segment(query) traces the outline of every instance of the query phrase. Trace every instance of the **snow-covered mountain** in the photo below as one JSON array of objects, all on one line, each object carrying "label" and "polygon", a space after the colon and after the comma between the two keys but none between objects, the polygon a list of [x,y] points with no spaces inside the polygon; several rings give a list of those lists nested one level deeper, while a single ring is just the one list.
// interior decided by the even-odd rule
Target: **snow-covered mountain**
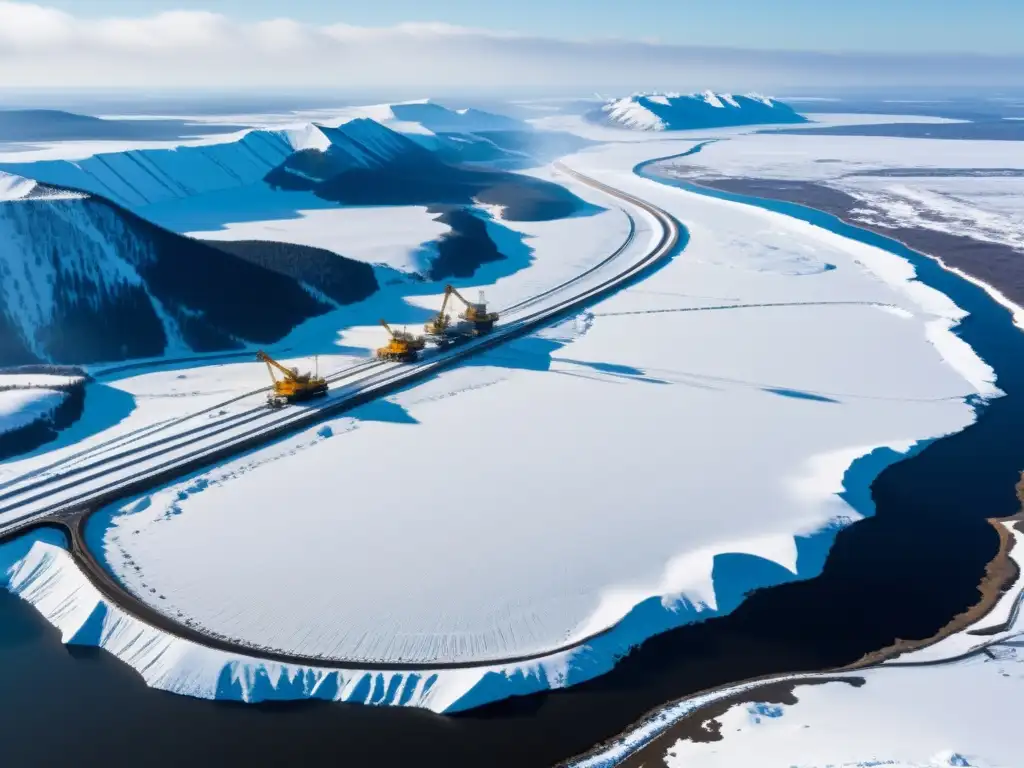
[{"label": "snow-covered mountain", "polygon": [[[558,184],[493,168],[471,167],[453,162],[449,152],[440,149],[433,151],[411,137],[398,133],[370,119],[358,118],[334,128],[313,125],[298,143],[292,136],[293,145],[302,147],[288,156],[264,178],[272,187],[294,191],[310,191],[325,200],[352,205],[467,205],[480,202],[503,206],[505,219],[549,220],[571,215],[585,209],[584,202]],[[508,152],[488,139],[467,135],[465,141],[472,143],[485,143],[498,153]]]},{"label": "snow-covered mountain", "polygon": [[600,108],[589,113],[588,118],[593,122],[637,130],[656,131],[696,129],[745,125],[807,122],[806,119],[786,104],[758,94],[736,95],[708,91],[691,94],[672,94],[642,93],[608,101]]},{"label": "snow-covered mountain", "polygon": [[[48,185],[100,195],[145,217],[151,206],[194,198],[213,192],[259,186],[266,182],[276,189],[313,192],[328,201],[364,205],[470,203],[479,193],[488,202],[508,206],[526,196],[543,203],[546,198],[562,205],[547,212],[534,208],[541,218],[557,218],[579,201],[557,185],[496,170],[487,171],[460,167],[465,160],[483,161],[524,156],[521,152],[504,149],[489,139],[469,134],[405,135],[366,117],[352,119],[333,127],[314,123],[298,128],[275,130],[250,130],[220,139],[157,149],[137,149],[97,154],[80,159],[39,160],[19,163],[0,162],[0,171]],[[25,193],[0,183],[0,200],[6,195]]]},{"label": "snow-covered mountain", "polygon": [[[364,299],[379,288],[371,265],[302,243],[263,242],[250,237],[229,245],[183,236],[235,222],[297,218],[299,207],[327,210],[335,204],[378,206],[447,206],[438,210],[467,226],[479,223],[461,218],[458,209],[482,203],[500,206],[506,220],[549,220],[596,210],[563,187],[539,178],[450,163],[446,156],[368,118],[357,118],[333,127],[315,124],[280,130],[250,130],[219,141],[97,154],[87,157],[0,164],[0,365],[36,362],[81,363],[235,348],[276,341],[305,319],[327,311],[332,303],[344,304]],[[444,260],[428,269],[431,277],[471,274],[476,265],[498,257],[492,254],[480,258]],[[154,223],[166,221],[167,210],[173,210],[173,232]]]},{"label": "snow-covered mountain", "polygon": [[391,112],[397,120],[417,123],[433,133],[473,133],[483,131],[508,130],[528,130],[530,125],[517,119],[472,108],[453,110],[434,102],[426,100],[421,101],[398,103],[390,105]]},{"label": "snow-covered mountain", "polygon": [[[7,189],[30,188],[35,194],[0,201],[0,360],[0,366],[37,362],[78,363],[156,356],[169,352],[208,351],[240,348],[246,343],[269,343],[280,339],[301,321],[329,310],[329,305],[297,279],[256,262],[160,228],[100,197],[4,180]],[[368,295],[378,288],[368,266],[354,265],[367,270],[370,283],[356,290],[356,299]]]},{"label": "snow-covered mountain", "polygon": [[402,133],[424,135],[443,133],[469,133],[496,130],[531,130],[530,124],[518,119],[474,108],[452,109],[428,99],[342,108],[339,112],[340,119],[346,121],[355,118],[367,118]]}]

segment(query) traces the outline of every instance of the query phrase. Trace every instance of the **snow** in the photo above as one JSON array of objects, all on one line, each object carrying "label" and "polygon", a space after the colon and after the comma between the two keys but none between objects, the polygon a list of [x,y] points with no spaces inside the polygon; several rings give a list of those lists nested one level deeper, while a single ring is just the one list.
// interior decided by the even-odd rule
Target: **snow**
[{"label": "snow", "polygon": [[[533,663],[413,674],[333,671],[281,666],[204,649],[158,632],[103,603],[54,540],[20,540],[4,546],[11,586],[60,627],[66,640],[103,646],[136,668],[156,687],[212,698],[297,698],[314,696],[455,710],[509,695],[577,683],[605,671],[625,649],[658,631],[732,610],[749,584],[712,573],[722,554],[744,554],[781,565],[781,578],[810,577],[799,555],[870,510],[853,509],[837,496],[851,462],[881,445],[903,453],[917,442],[959,430],[974,420],[969,395],[999,396],[991,370],[948,330],[964,316],[946,297],[913,280],[913,268],[898,257],[774,213],[698,196],[633,175],[637,162],[685,150],[685,142],[643,140],[598,147],[568,159],[567,165],[664,207],[688,227],[687,248],[649,278],[553,328],[503,346],[465,365],[291,437],[97,514],[88,525],[90,547],[131,591],[161,612],[256,650],[270,648],[353,665],[446,662],[492,664],[510,655],[540,657]],[[3,468],[15,474],[88,450],[263,384],[266,375],[250,363],[203,366],[182,383],[176,369],[109,381],[101,392],[117,391],[123,412],[86,408],[95,421],[64,437],[56,452]],[[494,208],[487,226],[513,247],[515,265],[486,265],[477,276],[499,308],[569,277],[610,254],[627,231],[624,213],[597,192],[582,194],[611,208],[600,215],[555,222],[505,222]],[[656,236],[650,216],[635,212],[638,237],[626,255],[638,259]],[[349,348],[369,348],[381,339],[379,330],[347,328],[339,339]],[[336,315],[314,320],[283,343],[284,348],[316,328],[340,330]],[[328,229],[326,212],[309,208],[302,238]],[[411,233],[424,224],[425,211],[408,212]],[[556,650],[610,629],[575,651]],[[535,173],[579,187],[548,167]],[[227,668],[234,687],[225,692],[216,684]],[[412,301],[436,307],[436,296]]]},{"label": "snow", "polygon": [[[860,515],[831,493],[807,493],[807,487],[836,488],[836,451],[852,456],[884,444],[903,451],[917,441],[959,430],[975,416],[963,399],[979,390],[995,396],[990,370],[962,350],[944,361],[946,327],[962,314],[942,295],[910,281],[912,270],[899,258],[767,212],[699,197],[631,176],[633,160],[654,148],[629,144],[578,155],[573,166],[666,207],[690,227],[691,243],[668,267],[557,329],[501,347],[475,362],[328,423],[330,438],[310,431],[102,513],[89,525],[92,545],[133,592],[160,610],[251,646],[359,662],[485,662],[510,655],[543,654],[617,624],[616,647],[672,625],[733,609],[735,588],[712,578],[713,563],[721,553],[745,553],[795,571],[804,536],[833,529]],[[814,244],[816,256],[836,269],[796,274],[775,254],[793,241]],[[738,238],[763,243],[762,258],[739,268],[719,265]],[[382,459],[402,477],[381,493],[376,469]],[[651,597],[665,608],[656,619],[641,619],[632,610]],[[296,530],[318,531],[302,548],[281,545]],[[574,547],[567,570],[565,548],[587,529],[587,548]],[[586,674],[577,659],[565,675],[567,682]],[[743,465],[746,483],[722,483]],[[241,526],[246,532],[245,547],[228,545]]]},{"label": "snow", "polygon": [[1024,252],[1024,218],[1020,212],[1024,194],[1024,177],[990,175],[984,177],[964,176],[886,178],[882,176],[848,177],[833,184],[864,203],[864,210],[855,217],[859,220],[894,227],[925,228],[957,235],[967,235],[977,240],[1002,244]]},{"label": "snow", "polygon": [[[699,154],[674,163],[681,172],[694,176],[809,180],[843,191],[862,203],[853,213],[853,219],[889,228],[900,227],[921,228],[1007,246],[1024,253],[1024,218],[1019,214],[1024,203],[1024,178],[1006,173],[1005,168],[1024,167],[1024,146],[1020,142],[957,140],[951,153],[949,141],[916,138],[773,135],[730,136],[705,146]],[[962,276],[984,287],[995,300],[1019,313],[999,290],[957,272]],[[886,176],[888,169],[897,169],[910,175]],[[1024,326],[1024,317],[1018,316],[1018,325]]]},{"label": "snow", "polygon": [[38,185],[35,181],[11,174],[0,172],[0,201],[5,201],[21,199],[29,194]]},{"label": "snow", "polygon": [[48,416],[58,407],[65,397],[65,393],[44,389],[12,389],[0,391],[0,434],[26,426]]},{"label": "snow", "polygon": [[735,706],[720,718],[724,741],[712,743],[677,742],[667,750],[665,764],[670,768],[698,765],[708,768],[756,764],[765,768],[890,765],[923,768],[946,766],[972,766],[976,768],[1011,768],[1020,764],[1023,752],[1014,714],[1024,702],[1024,642],[1018,637],[992,646],[991,657],[982,655],[948,665],[919,668],[884,668],[863,673],[866,683],[862,688],[839,682],[795,688],[798,703],[765,709],[755,704]]},{"label": "snow", "polygon": [[[217,230],[190,229],[185,233],[196,238],[212,240],[268,240],[318,247],[367,263],[385,265],[404,272],[424,273],[436,255],[435,241],[451,230],[424,206],[350,207],[329,206],[311,193],[278,192],[271,193],[283,209],[291,209],[295,212],[287,218],[270,218],[253,221],[243,220],[225,223]],[[156,221],[187,228],[190,210],[167,206],[150,213]]]},{"label": "snow", "polygon": [[[609,768],[642,746],[662,757],[657,764],[673,768],[755,765],[773,768],[864,768],[883,765],[898,768],[939,768],[958,765],[979,768],[1010,768],[1020,764],[1021,749],[1014,715],[1024,701],[1024,622],[1021,618],[1021,580],[1000,598],[994,610],[971,627],[939,643],[875,667],[854,672],[779,676],[719,689],[673,703],[590,756],[570,762],[569,768]],[[652,740],[706,705],[742,693],[747,702],[734,705],[718,718],[722,739],[698,742],[664,737],[660,743]],[[791,683],[798,703],[784,705],[756,701],[759,686]],[[1023,535],[1004,523],[1016,540],[1010,556],[1019,567],[1024,564]],[[984,636],[969,633],[988,627],[998,631]],[[973,647],[977,652],[964,657],[964,651]]]},{"label": "snow", "polygon": [[82,377],[69,375],[34,373],[0,373],[0,390],[11,388],[63,388],[79,382]]},{"label": "snow", "polygon": [[[95,380],[86,385],[83,415],[73,424],[62,430],[54,441],[48,443],[45,450],[4,462],[0,466],[0,482],[8,484],[20,479],[33,480],[99,457],[148,435],[152,438],[160,438],[210,422],[235,417],[248,409],[260,406],[265,395],[260,391],[248,400],[233,400],[268,384],[266,367],[250,358],[243,362],[224,362],[215,355],[205,360],[197,355],[194,363],[167,364],[159,360],[153,361],[149,370],[106,373],[101,366],[90,372]],[[321,370],[328,373],[351,365],[356,361],[350,356],[324,354],[319,359]],[[305,369],[313,367],[312,359],[282,353],[277,356],[284,364]],[[23,377],[3,375],[0,379],[0,387],[9,380]],[[47,378],[34,374],[25,378],[35,381]],[[19,392],[42,392],[47,390],[13,390]],[[191,415],[189,420],[175,421]]]},{"label": "snow", "polygon": [[589,117],[593,120],[611,125],[645,131],[688,130],[765,123],[801,123],[805,120],[785,104],[778,103],[758,94],[740,96],[717,94],[709,89],[701,92],[685,95],[674,93],[637,93],[625,98],[612,99]]},{"label": "snow", "polygon": [[38,181],[101,195],[135,211],[171,200],[186,199],[214,191],[238,188],[256,184],[297,150],[330,148],[349,157],[354,165],[368,167],[375,165],[405,148],[403,137],[366,118],[355,118],[332,127],[306,124],[277,130],[251,130],[194,141],[151,143],[136,147],[106,143],[65,143],[40,151],[0,153],[0,171],[32,178]]},{"label": "snow", "polygon": [[[21,337],[38,358],[47,359],[37,342],[37,329],[48,326],[59,309],[61,287],[51,255],[56,248],[62,253],[61,272],[65,275],[74,275],[84,282],[105,288],[108,295],[115,295],[123,286],[142,286],[142,279],[125,255],[142,249],[137,236],[132,233],[116,212],[104,206],[87,206],[75,199],[24,199],[0,205],[0,239],[13,257],[6,259],[0,275],[0,302],[19,331]],[[38,207],[48,208],[48,227],[41,229],[38,225]],[[92,294],[84,297],[84,301],[99,301],[103,296]]]},{"label": "snow", "polygon": [[[809,135],[767,132],[740,136],[706,145],[699,155],[679,160],[680,166],[707,169],[723,176],[813,180],[839,180],[858,183],[861,177],[850,177],[851,172],[864,173],[889,168],[943,169],[994,169],[1024,167],[1024,142],[969,140],[950,140],[885,137]],[[906,179],[887,179],[891,183],[904,183]],[[893,122],[893,117],[880,122]],[[933,178],[929,182],[943,182]]]},{"label": "snow", "polygon": [[504,669],[454,670],[436,673],[401,672],[392,670],[324,669],[271,663],[247,656],[224,653],[162,633],[107,602],[77,568],[66,550],[61,533],[45,528],[0,545],[0,584],[32,605],[60,631],[64,643],[102,647],[135,669],[150,687],[184,695],[208,699],[229,697],[248,702],[280,699],[315,698],[376,705],[417,706],[440,712],[450,709],[466,691],[487,674],[503,674]]},{"label": "snow", "polygon": [[[726,106],[723,103],[724,97],[720,98],[713,91],[707,90],[702,93],[703,100],[710,106],[717,108],[723,108]],[[730,106],[739,107],[738,103],[733,99],[730,98],[729,102]]]},{"label": "snow", "polygon": [[[667,129],[667,123],[642,104],[632,99],[623,99],[604,106],[604,110],[612,122],[627,127],[641,130],[660,131]],[[668,102],[666,97],[658,97],[657,103]]]}]

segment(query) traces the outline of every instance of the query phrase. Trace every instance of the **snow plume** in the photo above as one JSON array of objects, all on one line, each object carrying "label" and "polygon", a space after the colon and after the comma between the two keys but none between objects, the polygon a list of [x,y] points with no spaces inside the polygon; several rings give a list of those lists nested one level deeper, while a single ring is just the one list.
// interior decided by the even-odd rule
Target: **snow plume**
[{"label": "snow plume", "polygon": [[[627,40],[567,40],[471,29],[442,23],[405,23],[378,29],[341,24],[309,25],[286,18],[249,22],[206,11],[172,11],[145,17],[79,17],[45,5],[0,0],[0,86],[81,86],[210,87],[210,73],[216,73],[216,86],[348,87],[488,87],[514,86],[631,88],[657,80],[678,87],[752,87],[773,89],[785,86],[862,85],[891,81],[895,71],[901,85],[1010,85],[1019,83],[1024,72],[1024,57],[939,54],[828,53],[700,47]],[[680,73],[690,73],[691,82],[680,82]]]}]

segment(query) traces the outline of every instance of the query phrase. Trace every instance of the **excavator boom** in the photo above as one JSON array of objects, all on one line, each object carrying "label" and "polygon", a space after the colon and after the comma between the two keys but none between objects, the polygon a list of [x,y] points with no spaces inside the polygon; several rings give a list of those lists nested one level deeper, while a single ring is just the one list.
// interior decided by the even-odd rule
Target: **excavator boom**
[{"label": "excavator boom", "polygon": [[274,378],[272,370],[276,369],[288,380],[293,380],[297,377],[295,373],[278,362],[261,350],[256,353],[257,360],[266,363],[271,373],[271,377]]},{"label": "excavator boom", "polygon": [[[274,406],[279,406],[287,402],[292,402],[326,395],[328,388],[326,379],[309,373],[298,373],[297,369],[288,369],[261,350],[256,353],[256,360],[266,363],[273,383],[273,394],[268,397],[268,402]],[[274,374],[275,370],[281,373],[283,378],[279,380]]]},{"label": "excavator boom", "polygon": [[448,285],[446,289],[446,296],[453,295],[465,306],[465,310],[459,317],[473,325],[474,333],[480,333],[490,331],[499,317],[498,313],[488,311],[483,295],[483,291],[480,292],[480,300],[476,303],[468,301],[454,286]]}]

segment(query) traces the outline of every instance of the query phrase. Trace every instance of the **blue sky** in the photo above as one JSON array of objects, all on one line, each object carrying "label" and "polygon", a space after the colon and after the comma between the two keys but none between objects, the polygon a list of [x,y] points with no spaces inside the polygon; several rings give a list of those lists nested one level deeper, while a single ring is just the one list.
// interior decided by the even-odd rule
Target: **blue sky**
[{"label": "blue sky", "polygon": [[760,48],[842,51],[914,51],[1024,54],[1024,0],[288,0],[37,0],[41,4],[61,9],[79,16],[143,15],[171,9],[209,10],[242,19],[264,19],[286,16],[299,21],[320,24],[342,22],[355,25],[386,26],[408,21],[439,21],[457,25],[560,38],[624,37],[682,44]]}]

